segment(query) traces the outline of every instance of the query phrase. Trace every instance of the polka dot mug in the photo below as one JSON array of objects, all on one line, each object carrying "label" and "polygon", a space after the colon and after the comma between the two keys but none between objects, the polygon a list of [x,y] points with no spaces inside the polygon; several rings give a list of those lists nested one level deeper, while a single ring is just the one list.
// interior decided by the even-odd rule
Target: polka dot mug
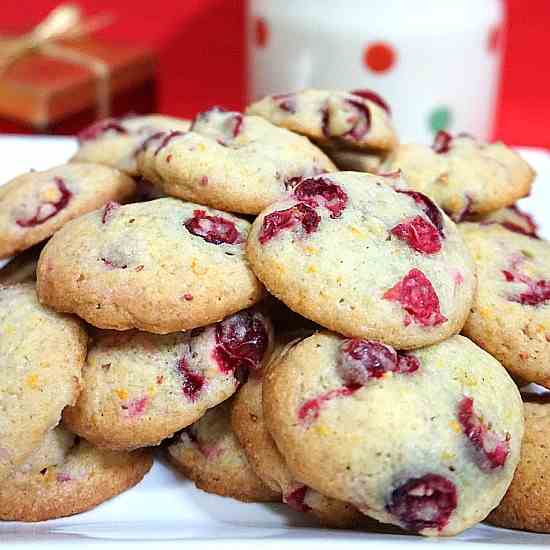
[{"label": "polka dot mug", "polygon": [[363,87],[371,88],[381,94],[391,105],[396,126],[403,141],[431,142],[434,132],[443,129],[453,132],[466,132],[486,139],[490,138],[496,104],[503,44],[504,5],[498,0],[249,0],[247,37],[249,52],[248,94],[250,101],[271,93],[281,93],[311,87],[351,90]]}]

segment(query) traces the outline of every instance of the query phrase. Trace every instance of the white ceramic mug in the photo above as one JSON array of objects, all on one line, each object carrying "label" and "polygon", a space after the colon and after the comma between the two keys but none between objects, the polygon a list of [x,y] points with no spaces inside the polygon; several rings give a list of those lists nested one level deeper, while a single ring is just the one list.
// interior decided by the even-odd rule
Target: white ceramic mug
[{"label": "white ceramic mug", "polygon": [[403,141],[431,142],[435,130],[443,129],[453,132],[467,132],[484,139],[490,138],[495,114],[503,44],[504,8],[501,0],[249,0],[248,32],[249,60],[248,91],[250,101],[268,94],[288,92],[310,87],[351,90],[364,87],[373,89],[390,103],[398,132]]}]

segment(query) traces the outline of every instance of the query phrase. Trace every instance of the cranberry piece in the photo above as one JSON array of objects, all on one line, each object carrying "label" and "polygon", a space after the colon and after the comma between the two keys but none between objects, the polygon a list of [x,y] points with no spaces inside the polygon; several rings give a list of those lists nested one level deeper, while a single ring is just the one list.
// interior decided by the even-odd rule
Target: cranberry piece
[{"label": "cranberry piece", "polygon": [[232,372],[236,373],[239,369],[245,372],[252,371],[259,369],[269,343],[268,331],[262,315],[257,312],[247,310],[235,314],[216,324],[215,331],[216,345],[214,351],[214,357],[221,371],[225,373]]},{"label": "cranberry piece", "polygon": [[101,135],[109,131],[111,131],[120,134],[128,134],[127,130],[121,125],[119,119],[109,118],[107,119],[101,120],[89,126],[81,131],[77,136],[79,143],[81,143],[97,139]]},{"label": "cranberry piece", "polygon": [[278,108],[282,110],[291,114],[295,114],[297,110],[296,99],[295,94],[290,93],[286,94],[281,94],[272,96],[272,100],[276,103]]},{"label": "cranberry piece", "polygon": [[472,398],[464,397],[460,402],[458,406],[458,418],[464,433],[473,446],[476,452],[476,462],[480,468],[485,471],[490,471],[504,466],[510,450],[508,437],[504,439],[498,436],[490,427],[483,423],[481,417],[475,413],[473,407],[474,403]]},{"label": "cranberry piece", "polygon": [[423,326],[436,326],[448,320],[441,314],[439,299],[430,281],[420,270],[413,268],[402,280],[384,294],[384,299],[391,301],[399,302],[407,314],[405,321],[406,327],[412,321]]},{"label": "cranberry piece", "polygon": [[522,211],[515,205],[508,208],[513,211],[517,215],[521,217],[526,223],[528,227],[524,229],[524,227],[509,221],[506,221],[502,223],[503,226],[511,231],[533,237],[538,238],[538,229],[537,225],[532,217],[528,214]]},{"label": "cranberry piece", "polygon": [[54,181],[61,195],[57,201],[48,201],[39,205],[36,210],[34,216],[28,219],[17,219],[16,221],[17,225],[24,228],[33,227],[44,223],[56,215],[67,206],[73,194],[66,186],[62,178],[55,176]]},{"label": "cranberry piece", "polygon": [[192,401],[196,401],[206,382],[203,375],[190,369],[185,359],[181,358],[177,364],[177,369],[183,380],[182,385],[182,391],[186,397]]},{"label": "cranberry piece", "polygon": [[533,280],[532,278],[517,271],[511,271],[503,270],[502,272],[507,282],[524,283],[527,287],[527,291],[507,297],[510,301],[519,303],[523,305],[537,306],[550,300],[550,281],[542,279],[538,280]]},{"label": "cranberry piece", "polygon": [[298,417],[301,422],[308,424],[319,418],[321,408],[328,402],[336,398],[352,396],[356,391],[360,389],[361,385],[357,384],[350,384],[327,392],[305,402],[298,410]]},{"label": "cranberry piece", "polygon": [[421,216],[417,217],[397,225],[389,232],[393,235],[406,242],[410,247],[419,252],[426,254],[433,254],[441,251],[441,240],[437,228],[431,223],[427,221]]},{"label": "cranberry piece", "polygon": [[391,115],[391,110],[387,102],[379,95],[375,92],[371,90],[367,89],[358,89],[351,92],[354,95],[359,96],[376,104],[382,108],[389,115]]},{"label": "cranberry piece", "polygon": [[294,187],[293,194],[298,200],[313,208],[322,205],[331,212],[330,218],[339,218],[347,205],[348,197],[342,188],[328,179],[323,177],[315,177],[313,178],[304,179]]},{"label": "cranberry piece", "polygon": [[372,379],[379,379],[389,372],[400,374],[411,374],[419,369],[420,363],[416,357],[395,350],[391,347],[378,342],[355,339],[348,339],[343,342],[337,366],[338,372],[346,384],[364,386]]},{"label": "cranberry piece", "polygon": [[322,132],[327,137],[338,137],[347,138],[353,140],[361,140],[367,134],[370,129],[371,123],[371,116],[369,108],[362,101],[358,101],[351,99],[347,99],[343,101],[350,107],[352,112],[348,118],[348,121],[351,127],[346,133],[338,136],[333,135],[331,129],[330,113],[328,107],[324,107],[322,111]]},{"label": "cranberry piece", "polygon": [[242,236],[235,224],[231,221],[219,216],[208,216],[204,210],[195,210],[192,218],[185,222],[184,225],[191,234],[201,237],[207,242],[218,245],[223,243],[226,244],[238,244],[243,242]]},{"label": "cranberry piece", "polygon": [[408,529],[415,531],[420,531],[424,529],[436,529],[440,531],[446,526],[451,515],[456,508],[458,503],[457,491],[454,483],[442,476],[430,473],[418,478],[411,478],[391,492],[390,502],[386,506],[386,510],[393,515]]},{"label": "cranberry piece", "polygon": [[455,213],[447,212],[456,223],[462,222],[466,219],[472,214],[472,208],[474,200],[469,194],[465,194],[465,202],[463,208],[459,212]]},{"label": "cranberry piece", "polygon": [[441,211],[430,198],[420,192],[396,189],[396,192],[410,196],[421,209],[434,225],[437,229],[441,237],[445,238],[443,227],[444,226],[443,217]]},{"label": "cranberry piece", "polygon": [[107,222],[110,218],[115,210],[117,210],[120,206],[120,204],[114,201],[109,201],[105,206],[103,211],[102,218],[102,224],[106,224]]},{"label": "cranberry piece", "polygon": [[145,412],[149,404],[149,399],[146,395],[142,398],[134,399],[121,407],[126,411],[126,415],[131,418],[142,416]]},{"label": "cranberry piece", "polygon": [[432,146],[432,149],[438,154],[443,154],[449,152],[453,139],[451,135],[447,132],[441,130],[436,133]]},{"label": "cranberry piece", "polygon": [[288,494],[284,496],[283,501],[289,506],[295,510],[301,512],[306,513],[311,511],[311,507],[305,503],[305,499],[308,489],[308,487],[304,485],[301,485]]},{"label": "cranberry piece", "polygon": [[[184,135],[185,132],[173,130],[162,135],[164,136],[160,143],[154,153],[154,156],[157,156],[163,148],[164,149],[174,138]],[[153,134],[158,137],[156,139],[159,137],[158,134]]]},{"label": "cranberry piece", "polygon": [[134,151],[133,156],[136,158],[149,147],[149,145],[163,139],[168,133],[160,131],[150,135],[145,139],[141,143]]},{"label": "cranberry piece", "polygon": [[261,244],[265,244],[282,230],[292,228],[299,223],[307,235],[316,231],[320,221],[320,217],[313,208],[303,203],[300,203],[290,208],[282,211],[276,211],[269,214],[264,218],[262,228],[259,235],[259,240]]},{"label": "cranberry piece", "polygon": [[201,134],[200,127],[201,123],[215,126],[215,129],[221,133],[222,137],[218,139],[218,144],[226,146],[232,140],[236,138],[242,131],[244,122],[244,118],[242,113],[228,111],[220,107],[215,107],[196,116],[191,127],[191,131],[197,131]]}]

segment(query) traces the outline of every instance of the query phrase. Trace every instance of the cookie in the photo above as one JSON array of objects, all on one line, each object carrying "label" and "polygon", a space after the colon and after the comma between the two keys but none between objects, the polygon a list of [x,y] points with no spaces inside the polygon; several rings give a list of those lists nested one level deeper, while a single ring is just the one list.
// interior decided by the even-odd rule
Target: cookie
[{"label": "cookie", "polygon": [[535,382],[550,388],[550,365],[548,361],[550,354],[550,243],[510,231],[498,224],[486,225],[466,223],[460,225],[461,232],[474,257],[480,282],[472,307],[472,311],[462,332],[499,360],[514,377],[527,382]]},{"label": "cookie", "polygon": [[270,320],[256,309],[237,313],[214,325],[183,333],[157,335],[135,331],[118,332],[98,331],[89,350],[83,373],[83,390],[75,406],[65,409],[64,421],[69,428],[99,447],[117,450],[129,450],[140,447],[154,445],[197,420],[210,408],[229,398],[239,388],[239,382],[248,372],[260,369],[271,351],[273,336]]},{"label": "cookie", "polygon": [[171,132],[155,135],[145,142],[138,156],[138,164],[140,173],[167,194],[223,210],[248,214],[257,214],[268,205],[284,196],[293,178],[334,171],[335,167],[325,154],[305,138],[271,124],[262,118],[214,108],[198,115],[194,120],[190,132]]},{"label": "cookie", "polygon": [[[66,443],[71,440],[71,435],[56,427],[58,442],[49,441],[43,445],[41,460],[34,458],[34,467],[27,471],[23,469],[16,472],[0,484],[0,520],[33,522],[62,517],[84,512],[138,484],[153,465],[152,453],[148,450],[144,450],[128,453],[99,450],[83,440],[67,449]],[[36,469],[40,463],[42,468]]]},{"label": "cookie", "polygon": [[42,172],[30,172],[19,176],[0,187],[0,258],[5,258],[27,249],[51,236],[70,220],[100,207],[111,200],[124,201],[132,196],[135,191],[135,184],[133,180],[118,170],[95,164],[75,164],[62,165]]},{"label": "cookie", "polygon": [[349,92],[333,90],[308,89],[295,93],[268,96],[249,106],[246,112],[250,115],[257,115],[263,117],[272,123],[307,137],[324,147],[342,147],[359,150],[370,149],[390,152],[397,145],[398,139],[392,125],[388,106],[381,98],[372,92],[364,91]]},{"label": "cookie", "polygon": [[226,401],[217,407],[208,411],[200,420],[182,432],[176,441],[167,447],[167,452],[170,462],[187,477],[192,480],[199,489],[222,496],[229,497],[245,502],[280,502],[280,493],[271,489],[259,479],[250,465],[230,426],[230,401]]},{"label": "cookie", "polygon": [[37,245],[16,256],[6,265],[0,269],[0,285],[12,285],[25,282],[34,282],[36,279],[36,268],[38,260],[42,247],[41,245]]},{"label": "cookie", "polygon": [[247,245],[247,254],[254,272],[271,292],[293,310],[325,327],[349,336],[378,339],[402,349],[415,348],[442,340],[460,331],[468,315],[476,283],[473,261],[456,227],[430,199],[416,192],[396,191],[388,184],[395,184],[395,180],[367,174],[342,172],[300,180],[286,200],[274,204],[262,212],[254,222]]},{"label": "cookie", "polygon": [[310,337],[296,345],[265,374],[263,385],[263,411],[267,426],[294,477],[323,494],[350,503],[377,520],[431,536],[456,534],[482,520],[500,502],[510,483],[519,458],[523,427],[522,401],[515,384],[498,362],[466,338],[455,336],[439,344],[408,353],[399,352],[379,342],[343,338],[333,333],[324,332]]},{"label": "cookie", "polygon": [[[260,372],[251,376],[234,398],[231,414],[232,429],[244,451],[250,464],[260,479],[273,490],[281,494],[283,501],[295,510],[315,515],[323,526],[337,528],[350,528],[361,523],[362,514],[352,506],[344,502],[326,497],[294,479],[265,425],[262,406],[262,378]],[[276,354],[275,362],[284,352],[284,348]]]},{"label": "cookie", "polygon": [[120,330],[135,328],[155,333],[169,333],[207,325],[252,305],[263,297],[263,288],[249,267],[245,257],[245,243],[250,226],[248,222],[226,213],[170,198],[124,206],[111,202],[102,209],[75,220],[63,228],[48,242],[40,257],[37,273],[37,289],[41,302],[59,311],[76,313],[95,327]]},{"label": "cookie", "polygon": [[533,237],[538,238],[538,227],[532,216],[523,211],[516,205],[501,209],[482,216],[472,217],[465,221],[471,221],[480,223],[486,225],[496,223],[501,225],[511,231]]},{"label": "cookie", "polygon": [[86,128],[78,134],[79,149],[70,161],[75,162],[89,162],[106,165],[121,170],[130,175],[138,176],[136,157],[139,150],[145,140],[157,133],[173,131],[187,131],[191,125],[190,121],[162,115],[153,114],[144,116],[130,116],[118,119],[110,118],[99,121]]},{"label": "cookie", "polygon": [[550,433],[550,403],[545,399],[524,402],[525,424],[525,434],[522,445],[520,461],[512,482],[506,494],[500,504],[487,518],[488,522],[501,527],[546,533],[550,533],[550,510],[548,496],[550,489],[550,452],[548,448],[548,433]]},{"label": "cookie", "polygon": [[87,336],[78,320],[49,311],[38,303],[33,284],[0,286],[0,363],[2,370],[0,384],[0,481],[19,465],[38,447],[49,430],[57,425],[64,407],[75,402],[80,390],[80,377],[86,354]]},{"label": "cookie", "polygon": [[347,171],[366,172],[375,174],[379,171],[384,159],[384,157],[374,152],[349,150],[345,149],[325,149],[325,151],[338,168],[343,171]]},{"label": "cookie", "polygon": [[403,144],[396,148],[381,167],[381,171],[401,170],[412,190],[424,193],[432,199],[456,221],[460,221],[471,215],[480,215],[512,205],[519,199],[528,195],[535,175],[533,170],[520,155],[502,143],[489,144],[478,141],[470,136],[462,134],[453,137],[445,132],[439,131],[431,147],[417,144]]}]

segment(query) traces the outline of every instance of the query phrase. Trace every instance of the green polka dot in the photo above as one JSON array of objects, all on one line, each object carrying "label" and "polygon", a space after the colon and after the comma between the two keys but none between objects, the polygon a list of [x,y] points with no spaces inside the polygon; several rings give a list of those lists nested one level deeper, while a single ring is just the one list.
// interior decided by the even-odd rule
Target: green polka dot
[{"label": "green polka dot", "polygon": [[429,118],[429,126],[432,131],[436,132],[440,130],[446,130],[450,127],[452,120],[452,114],[449,108],[444,106],[441,106],[436,108],[430,113]]}]

